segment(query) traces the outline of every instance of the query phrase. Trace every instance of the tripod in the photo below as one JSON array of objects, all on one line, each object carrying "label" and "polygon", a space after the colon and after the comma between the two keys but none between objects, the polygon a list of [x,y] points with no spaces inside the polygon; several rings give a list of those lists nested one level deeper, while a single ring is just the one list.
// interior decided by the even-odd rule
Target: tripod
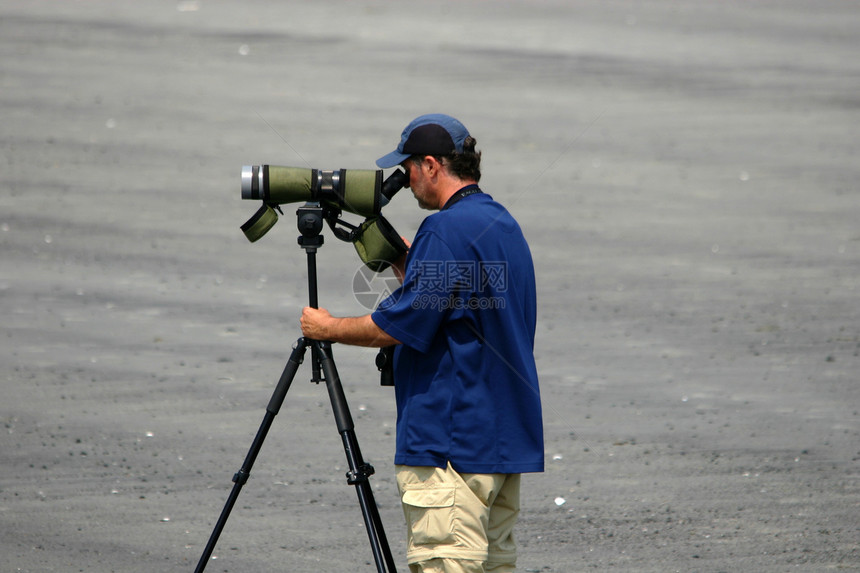
[{"label": "tripod", "polygon": [[[311,348],[313,372],[312,382],[318,383],[324,381],[327,387],[338,431],[342,438],[349,469],[346,475],[348,485],[355,486],[378,573],[396,572],[394,562],[368,478],[374,473],[374,468],[363,460],[354,430],[354,425],[334,361],[330,342],[305,339],[298,339],[267,407],[265,416],[241,468],[233,477],[234,486],[194,572],[202,573],[206,566],[240,492],[250,476],[250,472],[275,417],[278,413],[307,349]],[[298,227],[301,233],[297,243],[306,251],[307,258],[309,289],[309,307],[318,308],[318,298],[316,260],[316,250],[323,245],[323,238],[320,234],[324,218],[323,208],[317,203],[309,203],[298,210]]]}]

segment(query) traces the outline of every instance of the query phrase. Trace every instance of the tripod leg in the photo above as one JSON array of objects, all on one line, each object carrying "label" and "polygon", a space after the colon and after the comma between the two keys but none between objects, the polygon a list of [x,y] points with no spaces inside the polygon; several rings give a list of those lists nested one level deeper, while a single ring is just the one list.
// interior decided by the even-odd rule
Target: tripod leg
[{"label": "tripod leg", "polygon": [[314,347],[317,351],[329,394],[338,430],[341,435],[350,471],[346,474],[348,483],[355,486],[369,538],[378,573],[395,572],[396,570],[393,557],[384,530],[368,477],[374,473],[374,468],[363,460],[354,430],[354,425],[331,351],[330,343],[314,341]]},{"label": "tripod leg", "polygon": [[234,486],[231,492],[195,570],[195,573],[202,573],[207,565],[216,544],[242,488],[250,476],[250,472],[275,417],[279,411],[288,390],[303,359],[308,343],[303,337],[297,341],[297,345],[293,350],[267,407],[265,416],[241,468],[233,477]]}]

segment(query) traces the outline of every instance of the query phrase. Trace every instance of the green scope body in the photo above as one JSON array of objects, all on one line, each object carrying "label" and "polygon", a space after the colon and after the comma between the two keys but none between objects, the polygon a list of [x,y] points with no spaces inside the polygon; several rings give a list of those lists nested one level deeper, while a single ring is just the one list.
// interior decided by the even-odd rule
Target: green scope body
[{"label": "green scope body", "polygon": [[382,170],[374,170],[344,169],[329,171],[305,168],[270,165],[254,165],[242,167],[242,199],[261,200],[268,204],[280,204],[296,202],[318,202],[366,217],[378,215],[388,198],[382,196],[383,176]]}]

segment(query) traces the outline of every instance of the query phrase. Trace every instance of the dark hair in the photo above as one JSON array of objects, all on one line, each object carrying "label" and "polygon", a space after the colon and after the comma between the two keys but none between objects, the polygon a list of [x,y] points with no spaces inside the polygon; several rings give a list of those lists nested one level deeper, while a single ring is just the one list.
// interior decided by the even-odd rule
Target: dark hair
[{"label": "dark hair", "polygon": [[[481,152],[476,150],[476,139],[468,135],[464,141],[462,153],[455,152],[445,156],[434,156],[439,162],[446,166],[448,171],[462,180],[473,180],[479,182],[481,175],[480,168]],[[423,160],[423,155],[415,155],[411,159],[418,164]]]}]

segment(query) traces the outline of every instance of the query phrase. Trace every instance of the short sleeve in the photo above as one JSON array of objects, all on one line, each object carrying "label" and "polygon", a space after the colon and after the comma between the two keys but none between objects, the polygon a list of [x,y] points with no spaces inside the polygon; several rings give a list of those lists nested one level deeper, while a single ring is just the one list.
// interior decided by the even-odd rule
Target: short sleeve
[{"label": "short sleeve", "polygon": [[434,338],[450,312],[450,286],[445,276],[446,261],[453,260],[453,255],[450,249],[435,232],[418,233],[409,253],[403,284],[387,298],[381,302],[378,308],[371,316],[374,323],[387,333],[404,344],[421,352],[427,352]]}]

